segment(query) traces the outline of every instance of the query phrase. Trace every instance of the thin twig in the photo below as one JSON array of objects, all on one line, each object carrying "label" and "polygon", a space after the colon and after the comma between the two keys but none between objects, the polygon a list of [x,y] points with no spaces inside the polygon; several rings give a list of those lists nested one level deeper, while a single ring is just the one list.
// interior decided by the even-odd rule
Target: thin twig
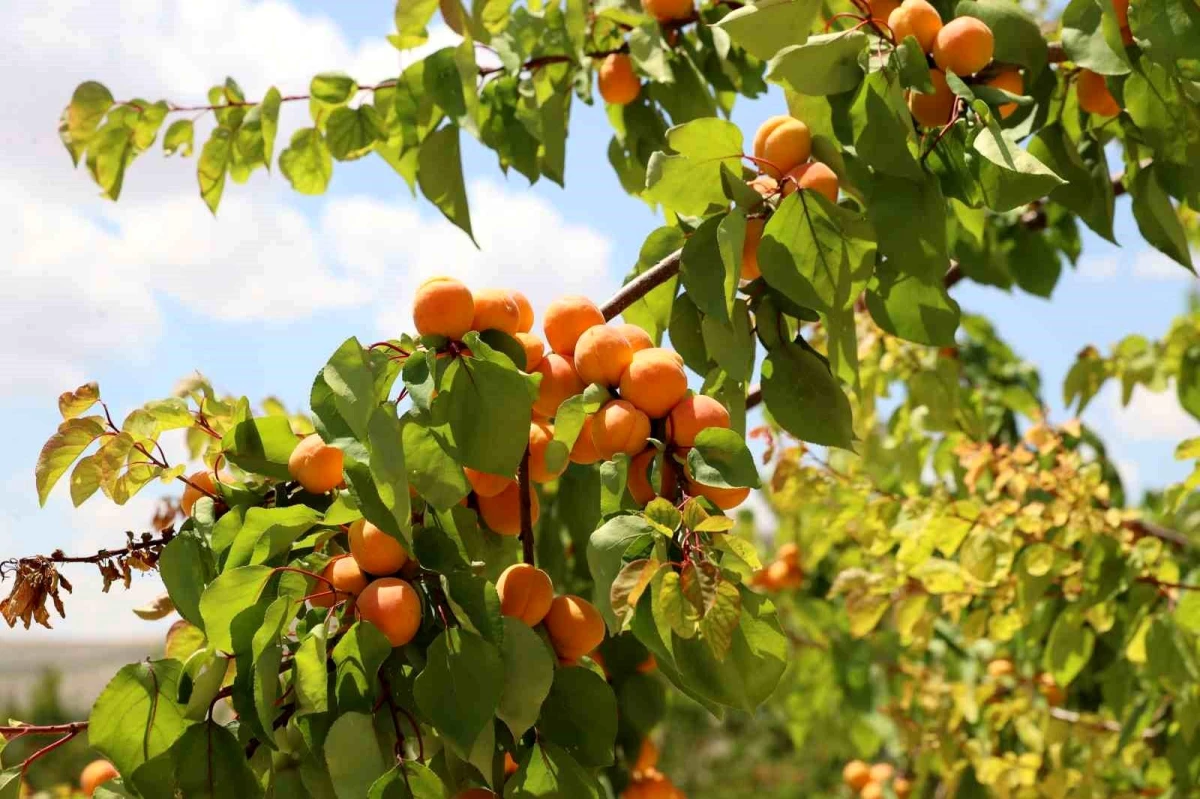
[{"label": "thin twig", "polygon": [[532,505],[530,471],[529,459],[531,455],[527,447],[521,461],[518,474],[520,519],[520,539],[522,547],[523,562],[532,566],[535,562],[535,553],[532,514]]},{"label": "thin twig", "polygon": [[626,284],[611,298],[600,307],[606,321],[611,320],[655,288],[665,283],[680,272],[682,249],[673,252]]}]

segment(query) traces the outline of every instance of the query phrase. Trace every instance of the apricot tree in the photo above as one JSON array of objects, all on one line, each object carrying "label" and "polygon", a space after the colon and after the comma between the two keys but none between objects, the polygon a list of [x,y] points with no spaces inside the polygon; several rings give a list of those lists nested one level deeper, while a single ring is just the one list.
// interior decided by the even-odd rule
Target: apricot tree
[{"label": "apricot tree", "polygon": [[[120,504],[156,480],[184,485],[152,532],[94,556],[32,555],[3,564],[14,585],[0,609],[9,624],[50,623],[49,602],[62,614],[66,563],[96,563],[109,584],[157,569],[168,596],[146,615],[179,614],[163,658],[122,668],[82,723],[0,726],[2,736],[54,736],[46,747],[0,773],[0,799],[17,796],[27,764],[84,731],[111,763],[95,796],[534,797],[679,797],[648,735],[665,717],[665,684],[717,716],[824,689],[806,712],[789,701],[792,734],[820,723],[837,778],[862,796],[1094,796],[1169,789],[1186,796],[1200,780],[1196,593],[1184,527],[1195,478],[1138,513],[1125,502],[1100,440],[1077,422],[1048,420],[1038,382],[982,320],[963,315],[949,291],[963,279],[1047,296],[1080,249],[1079,223],[1112,240],[1116,196],[1127,194],[1146,242],[1191,270],[1187,220],[1200,206],[1200,9],[1193,0],[1072,0],[1053,23],[1008,0],[761,0],[530,3],[401,0],[390,41],[403,50],[423,43],[435,12],[462,38],[376,85],[321,73],[305,93],[247,98],[231,77],[201,105],[116,99],[100,82],[79,85],[61,119],[62,142],[111,200],[119,197],[126,168],[160,137],[166,154],[194,155],[197,113],[214,123],[196,158],[200,197],[215,213],[227,187],[274,163],[297,192],[323,193],[338,162],[376,155],[468,236],[472,231],[459,150],[463,132],[495,152],[501,169],[561,183],[571,104],[591,101],[594,71],[614,131],[607,155],[625,190],[664,212],[622,288],[606,302],[569,295],[537,310],[520,293],[435,278],[416,289],[412,330],[373,344],[349,338],[315,372],[308,415],[221,394],[201,378],[116,420],[92,383],[59,398],[63,422],[42,450],[35,476],[41,501],[65,475],[75,505],[100,493]],[[1200,416],[1200,325],[1188,318],[1159,346],[1143,341],[1081,356],[1066,385],[1067,402],[1085,404],[1108,378],[1160,387],[1173,378],[1185,408]],[[766,566],[731,512],[761,483],[745,427],[755,406],[763,408],[770,495],[787,542]],[[738,97],[762,94],[780,85],[788,106],[748,137],[725,117]],[[280,107],[307,101],[312,120],[277,149]],[[159,438],[182,429],[200,471],[167,462]],[[887,413],[877,400],[892,391],[903,399]]]}]

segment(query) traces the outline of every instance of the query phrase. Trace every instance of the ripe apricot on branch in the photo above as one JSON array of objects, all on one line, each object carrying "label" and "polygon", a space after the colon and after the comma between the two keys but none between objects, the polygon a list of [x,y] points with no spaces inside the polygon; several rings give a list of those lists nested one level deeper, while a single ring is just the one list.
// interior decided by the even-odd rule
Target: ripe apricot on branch
[{"label": "ripe apricot on branch", "polygon": [[1123,44],[1127,46],[1132,45],[1134,41],[1129,22],[1129,12],[1130,0],[1113,0],[1113,7],[1118,22]]},{"label": "ripe apricot on branch", "polygon": [[962,77],[970,76],[986,67],[992,60],[995,45],[993,33],[986,23],[976,18],[963,16],[953,19],[937,32],[932,49],[933,58],[940,69],[951,71]]},{"label": "ripe apricot on branch", "polygon": [[483,289],[473,295],[474,312],[471,329],[481,331],[492,329],[499,330],[513,337],[518,331],[521,319],[521,312],[510,291],[498,289]]},{"label": "ripe apricot on branch", "polygon": [[659,757],[659,751],[653,740],[648,735],[642,739],[637,756],[631,770],[634,773],[646,771],[652,769],[657,765]]},{"label": "ripe apricot on branch", "polygon": [[[356,597],[367,587],[368,579],[355,559],[348,555],[342,555],[332,559],[322,572],[322,576],[332,584],[332,590],[338,591],[338,595],[330,594],[313,598],[309,602],[315,607],[330,608],[338,601],[348,595],[352,598]],[[329,585],[320,582],[314,589],[318,594],[330,590]]]},{"label": "ripe apricot on branch", "polygon": [[814,161],[799,165],[788,172],[783,183],[782,195],[786,197],[798,189],[815,191],[825,197],[832,203],[837,203],[839,183],[836,173],[824,163]]},{"label": "ripe apricot on branch", "polygon": [[1052,674],[1048,673],[1041,673],[1037,679],[1038,689],[1051,707],[1061,707],[1066,702],[1066,691],[1062,686],[1058,685]]},{"label": "ripe apricot on branch", "polygon": [[908,108],[920,126],[935,127],[947,124],[953,111],[956,98],[948,85],[944,72],[936,69],[930,69],[930,79],[935,91],[929,95],[910,90],[908,97]]},{"label": "ripe apricot on branch", "polygon": [[1085,112],[1105,117],[1113,117],[1119,115],[1122,110],[1108,88],[1106,80],[1103,75],[1083,68],[1078,74],[1076,83],[1079,105]]},{"label": "ripe apricot on branch", "polygon": [[740,277],[744,280],[754,280],[762,276],[758,260],[758,250],[765,227],[766,219],[759,217],[747,218],[742,254]]},{"label": "ripe apricot on branch", "polygon": [[618,385],[621,375],[632,360],[634,351],[626,338],[614,328],[604,325],[597,325],[584,332],[577,341],[574,354],[574,365],[581,380],[586,384],[597,384],[608,387]]},{"label": "ripe apricot on branch", "polygon": [[[484,524],[494,532],[501,535],[516,536],[521,532],[520,507],[520,485],[514,482],[494,497],[478,497],[478,508]],[[531,520],[536,523],[540,514],[540,507],[537,492],[530,488]]]},{"label": "ripe apricot on branch", "polygon": [[619,382],[621,397],[628,401],[652,419],[662,418],[687,394],[687,379],[679,354],[660,348],[652,348],[637,352]]},{"label": "ripe apricot on branch", "polygon": [[469,289],[458,280],[448,277],[433,277],[420,284],[414,299],[413,317],[418,333],[422,335],[439,335],[458,340],[470,330],[474,316],[474,299]]},{"label": "ripe apricot on branch", "polygon": [[762,160],[756,165],[769,175],[777,179],[794,167],[808,160],[811,154],[811,133],[806,123],[787,115],[779,115],[768,118],[759,128],[754,139],[754,157]]},{"label": "ripe apricot on branch", "polygon": [[340,449],[326,444],[318,434],[314,433],[307,436],[298,444],[289,457],[288,464],[288,473],[308,491],[315,494],[323,494],[337,487],[343,480],[343,454]]},{"label": "ripe apricot on branch", "polygon": [[892,779],[896,770],[890,763],[876,763],[869,769],[870,780],[875,783],[884,783]]},{"label": "ripe apricot on branch", "polygon": [[547,307],[543,324],[546,339],[552,351],[565,356],[573,355],[576,343],[582,334],[591,327],[604,324],[605,320],[601,311],[589,298],[577,295],[568,295],[555,300]]},{"label": "ripe apricot on branch", "polygon": [[[987,81],[986,85],[1000,89],[1014,95],[1024,95],[1024,80],[1019,70],[1013,69],[1005,69]],[[997,108],[1002,119],[1006,119],[1020,107],[1015,103],[1004,103]]]},{"label": "ripe apricot on branch", "polygon": [[554,597],[552,580],[545,572],[530,564],[519,563],[508,567],[500,576],[496,584],[496,588],[501,602],[501,614],[519,620],[531,627],[540,623],[549,611]]},{"label": "ripe apricot on branch", "polygon": [[598,610],[590,603],[576,595],[563,595],[554,598],[543,622],[553,647],[560,660],[572,662],[590,653],[603,641],[605,633],[604,622]]},{"label": "ripe apricot on branch", "polygon": [[903,777],[897,777],[894,781],[892,787],[893,791],[898,799],[908,799],[911,795],[913,786],[911,781]]},{"label": "ripe apricot on branch", "polygon": [[862,788],[859,795],[859,799],[884,799],[884,792],[881,784],[875,782],[871,782]]},{"label": "ripe apricot on branch", "polygon": [[631,496],[638,505],[644,506],[654,499],[656,494],[649,476],[650,468],[657,454],[657,449],[650,447],[632,459],[627,480],[627,487]]},{"label": "ripe apricot on branch", "polygon": [[607,403],[594,415],[591,427],[593,444],[597,453],[601,459],[610,460],[619,452],[632,456],[642,451],[645,447],[650,434],[650,424],[648,416],[626,400],[614,400]]},{"label": "ripe apricot on branch", "polygon": [[420,597],[410,583],[397,578],[382,578],[371,582],[359,596],[356,605],[359,616],[379,629],[394,647],[403,646],[413,639],[420,627],[422,610]]},{"label": "ripe apricot on branch", "polygon": [[527,333],[531,331],[534,323],[534,312],[531,304],[529,300],[522,292],[512,290],[511,295],[519,310],[519,316],[518,333]]},{"label": "ripe apricot on branch", "polygon": [[634,101],[640,92],[641,84],[629,56],[622,53],[614,53],[605,57],[598,70],[598,89],[605,102],[616,105],[626,105]]},{"label": "ripe apricot on branch", "polygon": [[519,331],[514,338],[522,345],[525,353],[525,366],[524,371],[528,373],[532,373],[542,361],[545,353],[543,342],[537,336],[527,332],[521,332]]},{"label": "ripe apricot on branch", "polygon": [[847,786],[853,790],[859,791],[870,782],[870,768],[867,763],[860,760],[853,760],[846,764],[843,770],[843,781]]},{"label": "ripe apricot on branch", "polygon": [[901,43],[909,34],[915,37],[924,53],[928,53],[932,50],[936,38],[943,25],[941,17],[937,9],[925,0],[904,0],[889,16],[887,21],[897,43]]},{"label": "ripe apricot on branch", "polygon": [[676,786],[664,775],[655,769],[648,769],[636,775],[621,794],[621,799],[681,799],[682,795]]},{"label": "ripe apricot on branch", "polygon": [[120,776],[113,764],[106,760],[96,760],[85,766],[81,773],[80,780],[81,791],[86,797],[91,797],[99,786],[120,777]]},{"label": "ripe apricot on branch", "polygon": [[693,394],[680,401],[670,412],[667,418],[666,433],[668,440],[677,447],[686,448],[694,445],[696,437],[702,430],[713,427],[729,429],[731,422],[727,409],[717,400],[705,395]]},{"label": "ripe apricot on branch", "polygon": [[[185,515],[191,516],[196,501],[204,495],[200,488],[212,495],[219,495],[213,470],[196,471],[187,477],[190,485],[186,485],[180,500],[180,507]],[[221,482],[232,480],[232,475],[222,471],[219,476]]]},{"label": "ripe apricot on branch", "polygon": [[400,543],[389,534],[365,519],[359,519],[350,525],[348,535],[351,554],[362,570],[374,575],[389,575],[399,570],[408,559],[408,554]]},{"label": "ripe apricot on branch", "polygon": [[592,430],[594,415],[588,415],[585,419],[571,451],[569,458],[571,462],[583,465],[589,465],[597,462],[602,459],[596,449],[592,436]]},{"label": "ripe apricot on branch", "polygon": [[[890,15],[901,5],[900,0],[870,0],[869,5],[871,19],[886,22],[890,19]],[[899,42],[901,37],[897,36],[896,38]]]},{"label": "ripe apricot on branch", "polygon": [[481,497],[493,497],[515,482],[514,478],[479,471],[468,467],[464,467],[464,473],[473,491]]},{"label": "ripe apricot on branch", "polygon": [[642,6],[645,12],[662,23],[685,19],[691,16],[694,10],[692,0],[642,0]]},{"label": "ripe apricot on branch", "polygon": [[579,377],[571,359],[555,352],[546,355],[534,371],[542,375],[538,398],[533,405],[533,409],[543,417],[550,418],[555,415],[560,404],[565,400],[584,391],[586,385]]},{"label": "ripe apricot on branch", "polygon": [[995,679],[1011,676],[1015,673],[1015,667],[1011,660],[1004,658],[990,661],[987,666],[987,673],[990,678]]},{"label": "ripe apricot on branch", "polygon": [[548,424],[535,421],[530,424],[529,454],[530,479],[537,483],[544,483],[552,481],[562,474],[566,467],[566,462],[558,470],[553,471],[548,468],[546,461],[547,449],[554,437],[553,427]]},{"label": "ripe apricot on branch", "polygon": [[624,337],[629,344],[633,352],[655,347],[653,340],[645,330],[636,324],[626,323],[621,323],[614,326],[614,329]]}]

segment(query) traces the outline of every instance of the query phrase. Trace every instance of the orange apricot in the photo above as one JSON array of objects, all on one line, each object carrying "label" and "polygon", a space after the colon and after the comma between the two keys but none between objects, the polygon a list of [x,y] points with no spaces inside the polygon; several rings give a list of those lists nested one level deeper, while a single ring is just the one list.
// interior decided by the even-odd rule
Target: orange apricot
[{"label": "orange apricot", "polygon": [[676,786],[666,776],[654,769],[650,769],[635,775],[621,794],[619,799],[682,799],[682,794]]},{"label": "orange apricot", "polygon": [[[1019,70],[1013,69],[1005,69],[986,82],[986,85],[997,88],[1015,95],[1024,95],[1024,80]],[[1003,120],[1018,110],[1019,106],[1015,103],[1004,103],[999,106],[997,110]]]},{"label": "orange apricot", "polygon": [[414,638],[421,624],[422,608],[420,597],[411,584],[404,580],[396,578],[383,578],[372,581],[360,594],[356,603],[357,612],[362,619],[371,623],[385,635],[393,647],[403,646]]},{"label": "orange apricot", "polygon": [[875,783],[885,783],[892,779],[895,773],[894,767],[890,764],[881,762],[871,766],[869,772],[871,781]]},{"label": "orange apricot", "polygon": [[368,579],[354,558],[348,555],[341,555],[330,560],[321,575],[329,584],[322,582],[313,589],[317,593],[323,593],[330,590],[337,591],[338,595],[331,594],[310,599],[312,607],[329,608],[348,594],[352,598],[357,597],[368,584]]},{"label": "orange apricot", "polygon": [[1064,688],[1056,683],[1056,681],[1051,673],[1042,673],[1037,679],[1038,689],[1051,707],[1059,707],[1066,703],[1066,692]]},{"label": "orange apricot", "polygon": [[955,18],[945,25],[937,32],[932,49],[932,55],[936,64],[944,71],[951,71],[962,78],[975,74],[991,62],[994,52],[995,44],[993,32],[987,24],[977,18],[964,16]]},{"label": "orange apricot", "polygon": [[864,762],[860,760],[853,760],[846,764],[843,770],[843,782],[853,790],[859,791],[870,782],[870,767]]},{"label": "orange apricot", "polygon": [[1104,76],[1090,70],[1084,69],[1079,72],[1076,85],[1079,105],[1085,112],[1105,117],[1113,117],[1120,114],[1121,108],[1108,88],[1106,80]]},{"label": "orange apricot", "polygon": [[646,659],[639,663],[635,670],[639,673],[644,674],[652,673],[658,668],[656,659],[653,654],[648,654]]},{"label": "orange apricot", "polygon": [[629,468],[627,487],[632,498],[639,506],[644,506],[654,499],[656,494],[649,476],[650,468],[657,454],[657,449],[650,447],[632,459]]},{"label": "orange apricot", "polygon": [[[887,23],[891,15],[901,4],[900,0],[869,0],[870,18]],[[903,37],[896,36],[896,41],[899,42]]]},{"label": "orange apricot", "polygon": [[1123,43],[1124,45],[1129,46],[1134,43],[1134,38],[1132,34],[1129,19],[1129,12],[1130,0],[1113,0],[1113,6],[1116,17],[1118,21]]},{"label": "orange apricot", "polygon": [[534,312],[531,304],[528,298],[521,292],[515,290],[510,293],[519,310],[519,316],[518,333],[527,333],[531,331],[534,323]]},{"label": "orange apricot", "polygon": [[772,177],[778,179],[794,167],[808,160],[811,154],[811,131],[805,123],[788,115],[777,115],[769,118],[761,125],[756,133],[753,145],[755,159],[761,159],[757,166]]},{"label": "orange apricot", "polygon": [[434,277],[425,281],[418,287],[414,300],[413,313],[414,323],[420,335],[439,335],[458,340],[470,330],[474,316],[474,299],[469,289],[458,280],[448,277]]},{"label": "orange apricot", "polygon": [[389,575],[399,570],[408,559],[408,554],[399,541],[372,523],[360,518],[350,525],[348,535],[351,554],[362,570],[373,575]]},{"label": "orange apricot", "polygon": [[691,16],[694,10],[692,0],[642,0],[643,10],[661,23],[685,19]]},{"label": "orange apricot", "polygon": [[993,660],[987,664],[987,674],[990,678],[995,679],[1011,676],[1015,673],[1015,667],[1011,660],[1003,658]]},{"label": "orange apricot", "polygon": [[731,488],[723,488],[704,485],[688,479],[688,493],[693,496],[701,496],[707,499],[721,510],[730,510],[742,504],[749,495],[750,491],[749,487]]},{"label": "orange apricot", "polygon": [[643,772],[652,769],[657,765],[659,758],[659,751],[653,740],[648,736],[643,738],[636,758],[631,771],[636,772]]},{"label": "orange apricot", "polygon": [[620,395],[652,419],[663,418],[688,393],[687,378],[679,354],[660,348],[652,348],[637,352],[619,382]]},{"label": "orange apricot", "polygon": [[494,497],[515,482],[514,478],[480,471],[464,466],[464,473],[473,491],[481,497]]},{"label": "orange apricot", "polygon": [[747,219],[743,244],[740,277],[744,280],[754,280],[761,276],[761,272],[758,261],[758,248],[764,231],[766,220],[760,217]]},{"label": "orange apricot", "polygon": [[524,371],[528,373],[532,373],[542,361],[544,356],[544,345],[540,338],[531,333],[518,331],[514,338],[522,345],[525,355],[525,364]]},{"label": "orange apricot", "polygon": [[599,93],[606,103],[617,105],[626,105],[634,101],[640,92],[641,83],[634,69],[632,61],[629,56],[622,53],[614,53],[605,57],[598,70],[598,85]]},{"label": "orange apricot", "polygon": [[533,482],[540,483],[550,482],[560,476],[566,467],[566,462],[558,469],[554,471],[550,470],[546,462],[547,449],[554,437],[554,430],[552,426],[543,422],[535,421],[530,424],[529,451],[530,455],[529,460],[530,478]]},{"label": "orange apricot", "polygon": [[862,788],[859,794],[860,799],[884,799],[884,793],[883,786],[879,783],[871,782]]},{"label": "orange apricot", "polygon": [[812,161],[796,166],[786,174],[782,192],[783,196],[787,196],[797,190],[813,190],[827,198],[832,203],[836,203],[838,198],[839,184],[838,178],[831,168],[822,162]]},{"label": "orange apricot", "polygon": [[549,576],[543,571],[530,564],[520,563],[509,566],[501,575],[495,585],[501,602],[501,613],[505,616],[517,619],[531,627],[540,623],[549,611],[554,596],[553,585]]},{"label": "orange apricot", "polygon": [[[210,494],[216,497],[220,496],[217,486],[218,479],[214,479],[214,473],[210,469],[191,473],[187,479],[189,484],[185,485],[180,501],[180,507],[185,515],[191,516],[196,501],[202,497]],[[232,481],[233,476],[227,472],[222,471],[217,477],[221,483]]]},{"label": "orange apricot", "polygon": [[779,560],[793,565],[798,564],[800,552],[798,546],[794,543],[789,542],[779,547],[775,556]]},{"label": "orange apricot", "polygon": [[634,351],[627,339],[614,327],[598,325],[586,330],[579,338],[574,349],[574,364],[578,375],[585,384],[597,384],[608,387],[618,385],[621,375],[632,360]]},{"label": "orange apricot", "polygon": [[511,776],[519,770],[519,765],[509,752],[505,752],[504,765],[504,773],[506,778]]},{"label": "orange apricot", "polygon": [[614,329],[624,337],[631,347],[634,352],[655,347],[653,340],[645,330],[636,324],[626,323],[622,323],[614,325]]},{"label": "orange apricot", "polygon": [[565,356],[573,355],[576,342],[586,330],[596,325],[603,325],[605,320],[601,311],[589,298],[577,295],[568,295],[555,300],[547,307],[543,324],[546,339],[552,351]]},{"label": "orange apricot", "polygon": [[340,449],[326,444],[318,434],[313,433],[301,440],[288,458],[288,473],[308,491],[315,494],[323,494],[340,485],[343,480],[343,454]]},{"label": "orange apricot", "polygon": [[600,408],[593,418],[591,427],[593,444],[599,457],[604,460],[611,460],[618,452],[632,456],[642,451],[645,447],[650,434],[650,422],[648,416],[626,400],[612,400]]},{"label": "orange apricot", "polygon": [[669,413],[666,424],[666,436],[671,443],[678,447],[684,448],[693,446],[697,435],[704,429],[715,427],[728,429],[731,425],[730,415],[725,407],[717,400],[705,395],[693,394],[681,400]]},{"label": "orange apricot", "polygon": [[543,621],[552,646],[560,659],[575,661],[591,652],[604,640],[605,626],[600,613],[591,603],[576,595],[562,595],[554,598]]},{"label": "orange apricot", "polygon": [[937,35],[943,26],[941,16],[935,7],[925,0],[905,0],[886,19],[897,43],[902,42],[909,34],[916,38],[923,52],[928,53],[932,50]]},{"label": "orange apricot", "polygon": [[908,92],[908,106],[911,114],[922,127],[937,127],[948,123],[953,112],[956,97],[949,87],[944,72],[936,69],[930,69],[930,77],[934,89],[933,93],[925,94],[914,91]]},{"label": "orange apricot", "polygon": [[113,764],[106,760],[96,760],[85,766],[81,773],[80,780],[81,791],[86,797],[91,797],[99,786],[120,777],[120,776]]},{"label": "orange apricot", "polygon": [[[521,532],[520,505],[520,483],[514,482],[494,497],[478,497],[478,506],[480,515],[485,525],[494,532],[501,535],[516,536]],[[536,524],[540,514],[540,506],[537,492],[530,489],[531,521]]]},{"label": "orange apricot", "polygon": [[913,785],[909,779],[902,777],[897,777],[894,781],[892,787],[893,791],[898,799],[909,799],[912,793]]},{"label": "orange apricot", "polygon": [[584,423],[573,446],[569,458],[571,462],[583,465],[588,465],[598,462],[601,458],[595,446],[592,435],[594,415],[585,416]]},{"label": "orange apricot", "polygon": [[584,391],[587,386],[579,376],[571,359],[556,352],[546,355],[533,371],[542,375],[538,397],[533,406],[534,411],[546,418],[552,418],[563,401]]},{"label": "orange apricot", "polygon": [[510,291],[498,289],[484,289],[473,294],[474,311],[471,330],[483,331],[492,329],[499,330],[513,337],[519,329],[521,311]]}]

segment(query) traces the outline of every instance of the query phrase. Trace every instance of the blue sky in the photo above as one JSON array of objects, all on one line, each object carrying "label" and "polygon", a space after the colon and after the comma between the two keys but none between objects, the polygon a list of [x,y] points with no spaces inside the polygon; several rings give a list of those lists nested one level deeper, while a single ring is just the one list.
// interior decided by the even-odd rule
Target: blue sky
[{"label": "blue sky", "polygon": [[[165,160],[153,150],[132,166],[120,204],[100,200],[84,171],[74,172],[55,135],[56,116],[77,82],[91,77],[107,82],[116,95],[199,101],[207,86],[232,73],[253,97],[275,82],[285,93],[303,90],[314,72],[341,68],[366,83],[397,74],[401,61],[383,38],[392,28],[392,2],[339,3],[221,0],[200,4],[115,0],[102,9],[6,7],[0,11],[0,41],[18,73],[37,75],[37,92],[26,92],[0,113],[0,139],[9,155],[0,165],[0,260],[0,365],[9,378],[0,390],[9,456],[0,468],[0,559],[62,548],[83,553],[113,543],[148,520],[150,495],[117,509],[96,498],[75,512],[60,490],[45,509],[38,509],[31,476],[39,447],[57,424],[56,394],[95,379],[116,413],[169,393],[176,380],[197,368],[223,389],[257,399],[273,393],[294,407],[304,402],[313,375],[329,353],[350,334],[371,340],[405,330],[412,286],[428,274],[456,274],[478,286],[509,286],[527,291],[538,310],[557,293],[579,292],[602,298],[615,289],[658,220],[645,205],[623,193],[604,155],[611,131],[601,109],[574,103],[564,190],[546,181],[529,188],[520,175],[504,180],[491,153],[466,141],[465,166],[482,253],[476,250],[375,158],[337,166],[329,193],[319,198],[297,197],[280,177],[257,174],[247,186],[228,186],[219,216],[212,220],[195,193],[194,161]],[[1066,271],[1051,301],[964,284],[954,290],[965,310],[987,314],[1017,351],[1040,365],[1055,416],[1063,419],[1059,386],[1077,351],[1092,343],[1104,350],[1126,334],[1161,335],[1186,302],[1187,274],[1145,250],[1124,200],[1119,203],[1117,231],[1123,250],[1085,233],[1085,254],[1078,271]],[[1155,486],[1185,474],[1170,456],[1177,439],[1200,432],[1168,395],[1142,395],[1123,413],[1108,392],[1096,400],[1085,418],[1106,435],[1125,473],[1137,487]],[[96,581],[72,571],[79,585],[63,635],[144,634],[148,628],[130,626],[128,610],[158,592],[154,578],[141,580],[132,593],[89,603]],[[739,104],[733,120],[750,133],[764,117],[784,111],[781,94]],[[285,124],[304,125],[303,107],[284,117]]]}]

